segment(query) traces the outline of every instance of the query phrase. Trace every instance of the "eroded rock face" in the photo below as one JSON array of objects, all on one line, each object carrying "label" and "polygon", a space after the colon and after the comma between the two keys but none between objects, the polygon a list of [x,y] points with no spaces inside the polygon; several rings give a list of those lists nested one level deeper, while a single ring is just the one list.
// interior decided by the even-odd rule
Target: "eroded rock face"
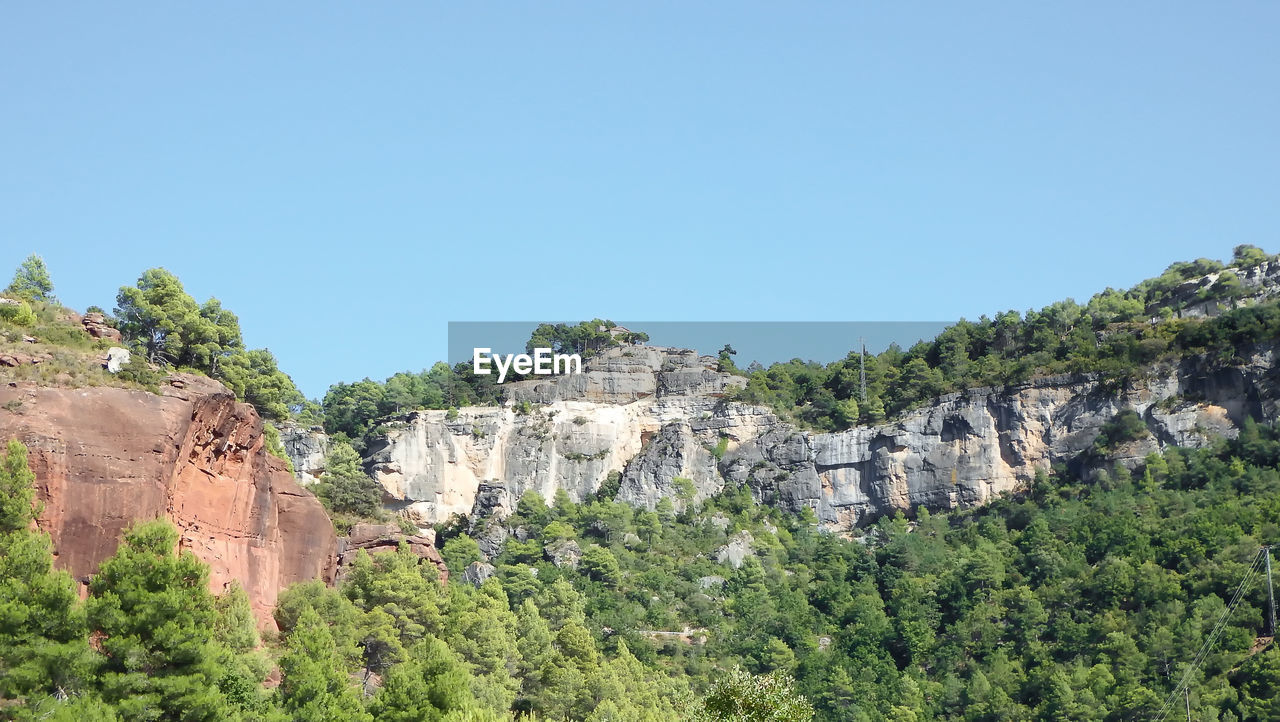
[{"label": "eroded rock face", "polygon": [[558,401],[586,401],[609,404],[624,404],[656,396],[701,395],[706,396],[723,395],[727,390],[745,385],[745,379],[714,371],[718,359],[708,356],[699,356],[694,350],[662,347],[625,346],[610,349],[589,360],[582,373],[554,377],[546,380],[530,380],[507,384],[506,394],[509,401],[548,404]]},{"label": "eroded rock face", "polygon": [[[1280,295],[1280,261],[1270,260],[1249,268],[1230,268],[1186,281],[1174,289],[1168,298],[1148,308],[1148,313],[1153,316],[1159,316],[1163,308],[1173,309],[1179,318],[1196,318],[1217,316],[1240,304],[1265,302]],[[1208,300],[1203,297],[1226,271],[1235,275],[1239,281],[1242,293],[1234,302],[1223,300]]]},{"label": "eroded rock face", "polygon": [[79,321],[87,333],[94,338],[101,339],[106,339],[116,342],[122,342],[122,337],[121,332],[117,329],[107,324],[104,314],[97,312],[91,312],[84,315]]},{"label": "eroded rock face", "polygon": [[[1044,378],[1017,387],[974,389],[942,397],[894,422],[835,433],[812,433],[783,423],[767,410],[725,400],[723,391],[734,384],[708,367],[672,366],[661,360],[668,351],[632,349],[632,356],[603,360],[615,372],[584,381],[519,382],[512,396],[544,403],[521,415],[511,406],[463,409],[454,417],[442,411],[417,412],[396,420],[366,462],[397,508],[424,526],[460,513],[475,518],[506,516],[525,492],[536,491],[549,500],[561,489],[574,501],[586,501],[615,473],[618,481],[617,499],[651,509],[665,497],[677,508],[717,493],[727,483],[748,485],[757,501],[797,511],[808,507],[829,530],[850,531],[881,514],[922,506],[939,510],[984,503],[1031,481],[1037,473],[1061,461],[1089,475],[1088,451],[1103,425],[1122,410],[1132,409],[1145,420],[1151,438],[1122,448],[1113,460],[1132,468],[1149,453],[1171,445],[1197,448],[1220,436],[1233,436],[1245,417],[1276,420],[1280,375],[1272,349],[1259,347],[1243,364],[1222,369],[1196,357],[1122,389],[1085,376]],[[697,382],[671,384],[664,373]]]},{"label": "eroded rock face", "polygon": [[945,396],[894,423],[827,434],[774,431],[728,454],[720,466],[727,479],[750,485],[757,500],[795,510],[808,506],[829,529],[848,530],[880,514],[921,506],[937,510],[981,504],[1031,481],[1037,472],[1060,462],[1075,466],[1087,476],[1092,473],[1087,454],[1103,425],[1122,410],[1131,409],[1145,420],[1151,438],[1124,447],[1116,461],[1132,469],[1149,453],[1171,445],[1200,448],[1220,436],[1233,437],[1246,416],[1275,421],[1280,387],[1273,351],[1260,348],[1245,365],[1215,369],[1200,359],[1188,359],[1164,376],[1117,389],[1091,378],[1051,377],[1013,388],[975,389]]},{"label": "eroded rock face", "polygon": [[137,521],[167,517],[180,531],[180,544],[210,566],[210,590],[220,592],[233,578],[243,585],[261,625],[272,626],[271,613],[280,590],[295,582],[318,578],[332,581],[337,543],[329,519],[316,499],[298,486],[279,460],[265,452],[260,419],[251,406],[238,403],[222,385],[201,377],[177,375],[160,395],[115,388],[53,389],[22,382],[0,384],[0,438],[16,438],[26,444],[44,510],[37,523],[52,536],[57,565],[83,582],[115,551],[125,529]]},{"label": "eroded rock face", "polygon": [[345,578],[350,567],[362,551],[369,554],[395,553],[403,543],[419,560],[419,564],[432,565],[441,583],[447,583],[449,572],[435,545],[435,534],[433,530],[424,534],[410,535],[403,533],[396,525],[386,524],[360,523],[352,527],[347,536],[338,540],[339,551],[337,581],[341,582]]},{"label": "eroded rock face", "polygon": [[329,437],[318,429],[310,429],[290,424],[282,424],[279,430],[282,444],[294,467],[294,474],[297,481],[305,486],[312,484],[318,481],[324,470],[325,459],[329,450]]}]

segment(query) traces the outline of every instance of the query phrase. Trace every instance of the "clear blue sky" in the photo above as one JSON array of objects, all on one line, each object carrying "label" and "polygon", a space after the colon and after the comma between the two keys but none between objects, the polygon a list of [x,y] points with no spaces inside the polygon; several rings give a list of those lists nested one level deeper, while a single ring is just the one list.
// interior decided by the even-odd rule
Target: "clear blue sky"
[{"label": "clear blue sky", "polygon": [[212,295],[239,314],[248,344],[269,347],[308,395],[319,396],[330,383],[428,366],[445,355],[446,321],[611,318],[686,320],[936,320],[1038,306],[1154,276],[1173,260],[1228,256],[1238,242],[1280,252],[1280,201],[1280,3],[1072,3],[538,2],[10,3],[0,12],[0,274],[34,251],[45,256],[64,303],[112,307],[116,290],[153,265],[174,271],[200,301]]}]

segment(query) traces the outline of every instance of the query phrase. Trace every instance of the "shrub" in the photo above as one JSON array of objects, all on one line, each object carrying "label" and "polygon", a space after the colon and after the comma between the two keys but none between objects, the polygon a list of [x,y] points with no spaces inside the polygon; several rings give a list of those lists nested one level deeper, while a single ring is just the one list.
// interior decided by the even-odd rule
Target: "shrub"
[{"label": "shrub", "polygon": [[16,301],[10,299],[0,300],[0,321],[22,327],[29,327],[34,325],[37,319],[29,303],[20,300]]}]

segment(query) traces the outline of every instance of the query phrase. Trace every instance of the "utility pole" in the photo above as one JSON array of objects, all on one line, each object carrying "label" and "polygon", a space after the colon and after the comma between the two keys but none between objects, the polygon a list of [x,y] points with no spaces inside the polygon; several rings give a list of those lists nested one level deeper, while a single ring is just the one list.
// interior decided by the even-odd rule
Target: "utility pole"
[{"label": "utility pole", "polygon": [[1187,721],[1191,722],[1191,712],[1189,704],[1189,687],[1184,687],[1184,696],[1186,707]]},{"label": "utility pole", "polygon": [[1269,622],[1269,629],[1270,635],[1274,638],[1276,635],[1276,608],[1272,581],[1271,558],[1271,546],[1266,547],[1265,556],[1267,579]]},{"label": "utility pole", "polygon": [[866,401],[866,385],[865,362],[866,349],[865,338],[861,337],[859,338],[861,350],[860,355],[860,403],[865,405]]}]

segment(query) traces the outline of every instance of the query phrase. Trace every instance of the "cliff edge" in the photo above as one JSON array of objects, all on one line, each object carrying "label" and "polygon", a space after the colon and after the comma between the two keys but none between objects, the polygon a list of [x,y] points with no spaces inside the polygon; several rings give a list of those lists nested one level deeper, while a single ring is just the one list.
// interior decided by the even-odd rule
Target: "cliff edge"
[{"label": "cliff edge", "polygon": [[238,402],[226,388],[206,378],[177,373],[163,384],[160,394],[117,388],[49,388],[31,382],[13,381],[0,385],[0,438],[15,438],[27,445],[43,509],[37,524],[52,536],[56,564],[84,583],[115,550],[125,529],[138,520],[167,518],[180,530],[180,544],[210,566],[210,590],[220,593],[231,580],[240,580],[262,627],[274,627],[271,613],[280,590],[295,582],[317,578],[333,581],[337,545],[331,522],[316,498],[300,488],[283,463],[265,451],[261,420],[251,406]]}]

